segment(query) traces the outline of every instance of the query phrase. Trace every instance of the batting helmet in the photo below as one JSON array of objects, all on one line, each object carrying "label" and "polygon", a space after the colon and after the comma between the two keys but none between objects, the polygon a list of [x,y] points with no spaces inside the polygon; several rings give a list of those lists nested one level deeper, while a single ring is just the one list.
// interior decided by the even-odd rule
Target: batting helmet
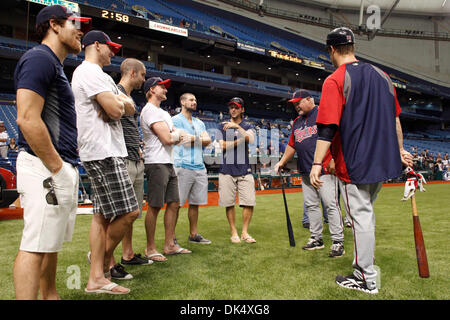
[{"label": "batting helmet", "polygon": [[326,44],[328,46],[333,46],[350,44],[354,44],[354,38],[355,40],[354,34],[351,29],[350,29],[346,27],[340,27],[333,30],[327,35]]}]

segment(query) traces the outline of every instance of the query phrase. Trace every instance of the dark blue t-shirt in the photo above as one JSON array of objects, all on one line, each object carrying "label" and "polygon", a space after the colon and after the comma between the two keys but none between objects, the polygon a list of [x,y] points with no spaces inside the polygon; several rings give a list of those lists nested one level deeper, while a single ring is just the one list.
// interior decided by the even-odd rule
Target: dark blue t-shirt
[{"label": "dark blue t-shirt", "polygon": [[318,111],[318,107],[314,107],[307,115],[303,115],[296,118],[293,124],[289,145],[296,150],[297,156],[297,167],[300,174],[309,175],[313,162],[314,153],[318,136],[317,131],[316,119]]},{"label": "dark blue t-shirt", "polygon": [[[243,143],[232,149],[227,151],[223,149],[222,163],[219,172],[223,174],[226,174],[234,176],[239,176],[246,175],[251,173],[251,168],[249,162],[249,152],[248,143]],[[240,135],[237,129],[227,129],[226,132],[223,128],[223,124],[219,124],[219,129],[222,135],[222,139],[225,141],[233,141],[237,139]],[[244,120],[239,124],[245,131],[252,129],[251,124]]]},{"label": "dark blue t-shirt", "polygon": [[[58,58],[48,46],[44,45],[38,45],[25,53],[19,61],[16,67],[14,75],[15,89],[28,89],[35,92],[44,98],[44,104],[41,116],[49,132],[53,145],[63,160],[75,165],[78,163],[77,139],[76,114],[74,100],[74,96],[69,82],[64,72],[63,67]],[[19,129],[19,135],[18,146],[31,154],[35,155]]]},{"label": "dark blue t-shirt", "polygon": [[[314,107],[307,115],[301,115],[295,119],[292,128],[290,139],[288,144],[297,151],[297,167],[300,174],[305,175],[309,175],[312,167],[318,136],[318,132],[316,122],[318,111],[318,107]],[[328,151],[323,160],[322,165],[323,169],[322,174],[329,174],[328,167],[332,155]]]}]

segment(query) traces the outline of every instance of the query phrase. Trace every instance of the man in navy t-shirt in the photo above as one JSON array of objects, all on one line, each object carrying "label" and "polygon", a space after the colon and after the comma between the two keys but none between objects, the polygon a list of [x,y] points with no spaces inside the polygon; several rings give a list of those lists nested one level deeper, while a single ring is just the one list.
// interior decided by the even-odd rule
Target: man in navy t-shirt
[{"label": "man in navy t-shirt", "polygon": [[24,210],[24,229],[19,251],[14,265],[14,285],[17,299],[37,299],[38,291],[43,299],[59,299],[56,287],[57,252],[61,250],[63,241],[71,241],[74,226],[78,197],[77,140],[76,117],[73,94],[68,80],[63,70],[63,62],[68,54],[78,54],[81,50],[81,38],[84,32],[90,28],[91,18],[81,18],[62,6],[56,5],[46,7],[39,12],[36,19],[37,34],[42,39],[41,44],[26,52],[18,62],[14,75],[15,87],[17,91],[17,121],[20,131],[18,144],[20,149],[17,161],[17,187]]},{"label": "man in navy t-shirt", "polygon": [[308,91],[301,89],[294,92],[293,97],[289,102],[293,104],[299,116],[295,120],[292,126],[292,131],[286,151],[280,161],[275,165],[274,169],[277,173],[280,167],[284,167],[296,152],[298,157],[297,163],[297,167],[302,177],[302,185],[304,197],[305,208],[309,217],[309,229],[311,234],[308,243],[302,248],[305,250],[315,250],[324,248],[324,243],[322,238],[323,226],[320,204],[322,200],[323,208],[328,214],[329,227],[332,243],[331,250],[329,254],[330,257],[341,257],[344,253],[344,239],[342,219],[338,205],[337,188],[337,183],[336,176],[330,170],[330,163],[333,161],[330,152],[327,153],[322,164],[322,168],[324,184],[320,190],[316,190],[311,184],[309,177],[310,172],[313,165],[313,157],[318,136],[317,130],[316,119],[319,109],[315,105],[314,100]]},{"label": "man in navy t-shirt", "polygon": [[[255,136],[254,131],[250,123],[243,120],[244,102],[240,97],[234,97],[228,103],[230,117],[230,121],[221,123],[219,127],[222,137],[218,139],[223,151],[223,157],[219,172],[219,205],[226,208],[226,214],[230,226],[232,243],[239,243],[241,240],[247,243],[255,243],[255,239],[248,234],[248,229],[253,213],[253,208],[256,203],[254,180],[251,170],[248,153],[248,145],[254,142]],[[243,209],[243,225],[240,239],[235,225],[235,213],[236,191],[239,195],[239,204]]]}]

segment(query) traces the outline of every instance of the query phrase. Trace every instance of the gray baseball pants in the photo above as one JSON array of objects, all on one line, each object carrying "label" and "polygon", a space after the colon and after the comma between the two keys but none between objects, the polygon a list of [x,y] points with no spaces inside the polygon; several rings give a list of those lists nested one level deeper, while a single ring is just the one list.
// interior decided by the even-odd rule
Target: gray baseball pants
[{"label": "gray baseball pants", "polygon": [[363,184],[357,185],[339,181],[340,188],[347,214],[350,216],[354,238],[354,258],[353,262],[354,274],[357,278],[366,281],[367,286],[371,289],[376,287],[377,272],[374,267],[375,237],[375,217],[373,205],[382,186],[382,182],[371,184]]},{"label": "gray baseball pants", "polygon": [[307,210],[310,224],[310,228],[311,238],[322,239],[323,226],[322,213],[320,205],[322,199],[328,214],[328,221],[329,229],[332,241],[344,242],[343,224],[338,199],[338,180],[335,175],[327,174],[320,177],[323,182],[322,187],[318,190],[311,185],[309,176],[302,176],[302,187],[305,205]]}]

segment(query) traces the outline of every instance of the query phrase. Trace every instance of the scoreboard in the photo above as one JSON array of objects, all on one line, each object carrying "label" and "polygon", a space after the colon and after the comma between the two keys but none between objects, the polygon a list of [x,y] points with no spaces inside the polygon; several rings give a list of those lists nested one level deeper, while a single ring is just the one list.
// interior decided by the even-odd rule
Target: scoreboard
[{"label": "scoreboard", "polygon": [[138,17],[105,9],[87,6],[80,4],[81,12],[81,16],[85,15],[95,17],[101,18],[113,21],[127,24],[140,27],[147,28],[149,27],[149,22],[147,19],[139,18]]},{"label": "scoreboard", "polygon": [[80,4],[81,12],[81,16],[88,16],[100,18],[116,22],[130,25],[147,29],[150,29],[162,32],[184,37],[188,37],[188,29],[175,26],[145,19],[123,13],[101,8],[92,7],[83,5]]}]

